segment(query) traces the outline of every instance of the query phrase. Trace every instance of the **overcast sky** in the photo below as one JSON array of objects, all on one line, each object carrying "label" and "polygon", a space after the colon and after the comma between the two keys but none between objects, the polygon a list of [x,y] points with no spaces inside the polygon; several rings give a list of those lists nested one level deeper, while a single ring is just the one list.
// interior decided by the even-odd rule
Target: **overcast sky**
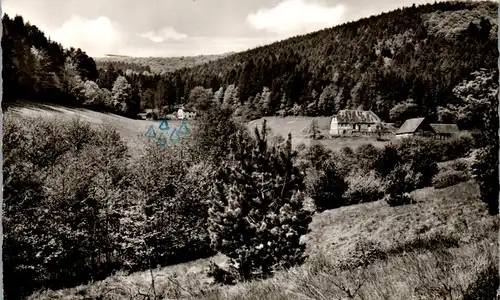
[{"label": "overcast sky", "polygon": [[435,0],[2,0],[2,11],[12,16],[19,14],[32,24],[37,26],[52,39],[61,43],[66,47],[80,48],[92,56],[102,56],[108,53],[135,56],[187,56],[203,54],[218,54],[234,51],[241,51],[296,35],[310,32],[392,10],[401,7],[433,2]]}]

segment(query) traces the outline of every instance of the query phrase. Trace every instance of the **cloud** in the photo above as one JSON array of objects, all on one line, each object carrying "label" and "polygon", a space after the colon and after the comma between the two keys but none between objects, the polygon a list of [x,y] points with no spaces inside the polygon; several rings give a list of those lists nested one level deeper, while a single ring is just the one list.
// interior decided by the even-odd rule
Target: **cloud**
[{"label": "cloud", "polygon": [[307,33],[328,27],[332,27],[341,23],[345,10],[343,5],[329,6],[307,2],[304,0],[286,0],[271,8],[259,9],[256,13],[252,13],[247,17],[247,21],[255,28],[259,30],[265,30],[283,36],[288,36]]},{"label": "cloud", "polygon": [[60,27],[53,30],[47,30],[47,35],[49,35],[52,40],[59,42],[65,47],[69,47],[80,48],[91,56],[100,56],[107,53],[119,53],[121,47],[125,44],[126,38],[117,25],[112,22],[109,18],[102,16],[92,20],[83,19],[77,16],[73,16]]},{"label": "cloud", "polygon": [[185,39],[189,37],[185,34],[177,31],[172,27],[168,26],[156,31],[151,31],[139,34],[136,35],[140,36],[140,37],[148,39],[156,43],[160,43],[169,40],[173,40],[177,41]]}]

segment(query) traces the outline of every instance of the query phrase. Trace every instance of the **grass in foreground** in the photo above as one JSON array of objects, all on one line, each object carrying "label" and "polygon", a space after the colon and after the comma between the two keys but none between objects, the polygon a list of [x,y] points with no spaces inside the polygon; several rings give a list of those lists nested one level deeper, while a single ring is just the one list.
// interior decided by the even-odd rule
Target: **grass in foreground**
[{"label": "grass in foreground", "polygon": [[[440,190],[430,188],[414,191],[418,204],[392,208],[381,201],[340,208],[316,215],[311,225],[312,232],[307,237],[309,258],[304,265],[290,270],[276,273],[273,278],[225,287],[211,285],[205,273],[209,259],[128,275],[118,274],[103,281],[71,289],[32,295],[31,299],[235,299],[468,299],[487,299],[494,295],[498,281],[498,261],[497,246],[498,218],[489,216],[486,205],[479,201],[477,184],[470,181]],[[212,259],[219,263],[225,259],[221,254]]]}]

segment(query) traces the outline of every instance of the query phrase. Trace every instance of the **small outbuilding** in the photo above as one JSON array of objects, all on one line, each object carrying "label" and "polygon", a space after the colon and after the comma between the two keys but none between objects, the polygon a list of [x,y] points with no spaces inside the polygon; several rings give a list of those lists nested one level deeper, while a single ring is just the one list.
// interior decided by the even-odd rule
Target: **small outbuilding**
[{"label": "small outbuilding", "polygon": [[437,137],[442,139],[449,138],[459,133],[460,131],[457,125],[455,124],[440,124],[436,123],[434,124],[430,124],[430,125],[434,130],[434,131]]},{"label": "small outbuilding", "polygon": [[402,138],[416,136],[432,136],[436,132],[423,116],[422,118],[417,118],[407,119],[399,129],[395,133],[395,138]]}]

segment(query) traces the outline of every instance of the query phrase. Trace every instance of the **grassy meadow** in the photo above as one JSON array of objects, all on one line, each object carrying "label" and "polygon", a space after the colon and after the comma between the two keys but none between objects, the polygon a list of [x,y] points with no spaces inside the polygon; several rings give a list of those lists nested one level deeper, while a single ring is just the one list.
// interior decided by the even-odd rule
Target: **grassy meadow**
[{"label": "grassy meadow", "polygon": [[303,143],[308,146],[311,142],[313,140],[303,135],[302,130],[308,126],[313,120],[317,120],[320,132],[325,138],[317,140],[317,141],[333,151],[337,151],[344,147],[348,147],[355,148],[364,144],[370,143],[377,147],[382,147],[388,142],[381,141],[377,141],[375,137],[343,137],[333,138],[329,136],[330,123],[331,117],[306,117],[295,116],[291,117],[267,117],[252,121],[248,123],[249,129],[253,129],[257,126],[261,125],[264,119],[267,120],[267,124],[271,129],[273,134],[285,137],[291,132],[293,145],[297,145]]},{"label": "grassy meadow", "polygon": [[[144,140],[140,136],[144,134],[152,123],[157,129],[161,121],[134,120],[114,114],[108,113],[108,114],[81,108],[71,108],[54,105],[30,104],[23,104],[10,108],[13,112],[28,116],[45,116],[60,119],[68,119],[78,116],[83,120],[95,125],[99,125],[105,123],[111,124],[120,134],[129,147],[135,152],[141,150]],[[309,145],[312,139],[308,138],[303,135],[302,130],[310,124],[312,120],[317,119],[321,132],[326,138],[317,141],[334,151],[346,147],[350,147],[355,148],[363,144],[370,143],[377,147],[381,147],[388,142],[378,141],[372,137],[361,137],[329,138],[329,127],[330,117],[287,117],[283,118],[279,117],[266,117],[261,119],[255,120],[248,122],[248,128],[252,130],[257,126],[260,126],[265,118],[274,135],[279,135],[286,137],[289,131],[292,133],[292,141],[295,146],[301,143]],[[168,123],[171,128],[180,126],[180,120],[169,120]]]}]

